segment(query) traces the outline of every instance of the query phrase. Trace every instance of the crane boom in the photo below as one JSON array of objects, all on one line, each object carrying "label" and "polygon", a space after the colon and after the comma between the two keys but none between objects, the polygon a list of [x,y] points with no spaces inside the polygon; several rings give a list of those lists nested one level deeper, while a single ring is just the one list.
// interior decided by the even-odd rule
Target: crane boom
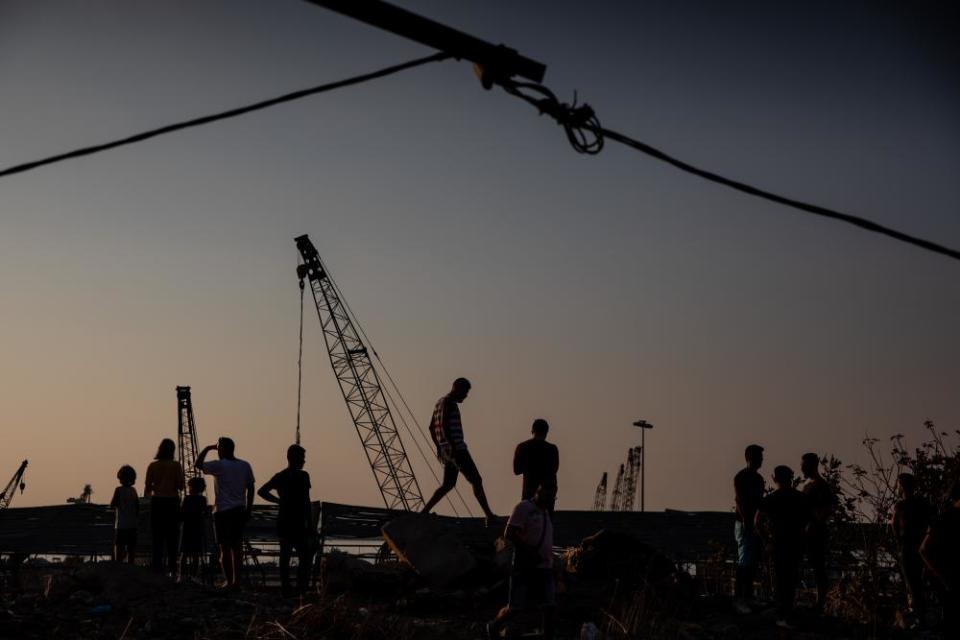
[{"label": "crane boom", "polygon": [[603,472],[602,477],[596,489],[594,502],[593,511],[603,511],[606,509],[607,491],[607,482],[608,476],[607,472]]},{"label": "crane boom", "polygon": [[627,466],[623,482],[623,489],[621,511],[633,511],[637,489],[637,484],[639,477],[641,447],[637,446],[632,448],[628,451]]},{"label": "crane boom", "polygon": [[28,460],[24,460],[19,467],[0,495],[0,509],[8,508],[11,503],[12,499],[18,488],[22,494],[25,484],[22,479],[26,468],[28,464]]},{"label": "crane boom", "polygon": [[624,473],[625,469],[623,464],[620,464],[618,472],[614,484],[610,506],[610,511],[621,511],[623,503],[624,477]]},{"label": "crane boom", "polygon": [[183,470],[185,487],[187,479],[200,475],[194,466],[198,453],[196,427],[194,417],[190,386],[177,386],[178,424],[178,440],[179,460]]},{"label": "crane boom", "polygon": [[422,494],[399,434],[377,372],[335,284],[326,271],[316,249],[306,234],[294,239],[304,262],[297,268],[301,281],[308,279],[320,322],[330,362],[344,399],[385,504],[389,509],[420,510],[424,503]]}]

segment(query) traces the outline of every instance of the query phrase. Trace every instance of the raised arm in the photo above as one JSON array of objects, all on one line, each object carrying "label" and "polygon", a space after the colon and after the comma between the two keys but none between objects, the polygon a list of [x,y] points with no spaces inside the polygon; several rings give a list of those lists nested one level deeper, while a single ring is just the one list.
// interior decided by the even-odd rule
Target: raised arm
[{"label": "raised arm", "polygon": [[203,471],[203,464],[204,464],[206,455],[212,450],[216,449],[218,445],[214,444],[215,445],[209,445],[202,450],[199,454],[194,464],[194,468],[198,470]]}]

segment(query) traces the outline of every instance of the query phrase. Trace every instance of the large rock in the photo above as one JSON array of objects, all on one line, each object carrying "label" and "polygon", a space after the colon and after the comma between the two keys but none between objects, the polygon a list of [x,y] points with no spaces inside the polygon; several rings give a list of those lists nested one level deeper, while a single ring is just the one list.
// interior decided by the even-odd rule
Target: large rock
[{"label": "large rock", "polygon": [[386,542],[402,561],[408,564],[421,576],[431,584],[440,587],[447,586],[476,568],[476,560],[456,536],[449,532],[438,519],[429,515],[417,514],[406,514],[387,523],[381,530]]},{"label": "large rock", "polygon": [[625,586],[632,587],[641,584],[647,585],[661,583],[677,576],[677,567],[671,560],[650,546],[623,532],[607,530],[601,530],[595,534],[583,539],[580,545],[566,551],[563,556],[564,570],[585,580],[596,579],[607,581],[613,578],[619,579]]}]

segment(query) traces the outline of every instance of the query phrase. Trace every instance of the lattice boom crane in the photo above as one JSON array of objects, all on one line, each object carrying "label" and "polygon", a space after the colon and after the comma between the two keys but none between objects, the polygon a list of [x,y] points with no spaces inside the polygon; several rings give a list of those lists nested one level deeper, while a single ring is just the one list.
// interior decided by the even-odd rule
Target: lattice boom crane
[{"label": "lattice boom crane", "polygon": [[625,469],[623,464],[621,464],[618,471],[614,485],[610,506],[610,511],[619,511],[622,510],[624,482],[624,473]]},{"label": "lattice boom crane", "polygon": [[21,464],[0,495],[0,509],[8,508],[18,488],[22,495],[22,493],[25,488],[25,483],[22,478],[29,461],[24,460]]},{"label": "lattice boom crane", "polygon": [[596,489],[593,510],[596,511],[603,511],[606,509],[607,491],[607,484],[608,476],[607,472],[603,472],[602,477]]},{"label": "lattice boom crane", "polygon": [[189,386],[177,386],[178,424],[178,441],[179,461],[183,469],[185,484],[187,479],[197,476],[199,473],[194,466],[198,453],[197,434],[192,405],[191,391]]},{"label": "lattice boom crane", "polygon": [[631,448],[628,452],[627,467],[624,479],[623,493],[621,511],[633,511],[637,489],[637,485],[639,478],[641,446]]},{"label": "lattice boom crane", "polygon": [[336,285],[329,276],[315,248],[306,234],[294,239],[304,262],[297,267],[302,288],[304,279],[308,280],[317,311],[330,362],[344,399],[385,504],[389,509],[420,510],[424,503],[421,491],[401,440],[376,369]]}]

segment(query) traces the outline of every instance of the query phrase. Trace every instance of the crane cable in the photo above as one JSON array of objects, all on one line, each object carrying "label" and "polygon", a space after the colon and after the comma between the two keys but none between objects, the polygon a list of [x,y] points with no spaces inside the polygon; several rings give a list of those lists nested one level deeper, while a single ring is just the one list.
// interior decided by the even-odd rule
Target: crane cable
[{"label": "crane cable", "polygon": [[[343,306],[351,321],[380,364],[382,370],[414,421],[419,425],[413,413],[376,350],[372,345],[366,333],[326,265],[321,261],[321,266]],[[300,278],[300,323],[298,357],[297,425],[296,426],[296,443],[300,444],[300,416],[302,389],[303,320],[304,316],[304,278]],[[413,431],[407,422],[398,404],[394,399],[387,387],[381,386],[385,397],[397,410],[397,414],[402,424],[410,435],[417,450],[434,479],[439,485],[440,479],[429,459],[417,438],[417,433]],[[459,489],[455,487],[454,491],[470,516],[474,515]],[[448,492],[446,499],[456,517],[461,517]],[[420,435],[426,439],[421,427]]]},{"label": "crane cable", "polygon": [[[441,481],[430,459],[423,450],[417,438],[418,433],[429,447],[432,443],[404,397],[389,371],[353,310],[327,266],[320,260],[322,267],[343,305],[346,312],[357,329],[360,337],[373,353],[387,379],[394,389],[412,420],[417,426],[417,432],[413,431],[408,424],[400,407],[392,397],[387,387],[381,387],[386,396],[395,407],[401,422],[411,436],[420,455],[436,482],[440,483]],[[457,486],[452,490],[457,496],[467,513],[471,516],[475,515]],[[459,513],[448,493],[445,497],[454,513],[459,517]]]},{"label": "crane cable", "polygon": [[303,336],[304,314],[304,292],[305,286],[303,277],[299,281],[300,297],[299,332],[298,363],[297,407],[296,418],[296,424],[295,443],[300,446],[301,440],[301,409],[302,387],[302,372]]}]

